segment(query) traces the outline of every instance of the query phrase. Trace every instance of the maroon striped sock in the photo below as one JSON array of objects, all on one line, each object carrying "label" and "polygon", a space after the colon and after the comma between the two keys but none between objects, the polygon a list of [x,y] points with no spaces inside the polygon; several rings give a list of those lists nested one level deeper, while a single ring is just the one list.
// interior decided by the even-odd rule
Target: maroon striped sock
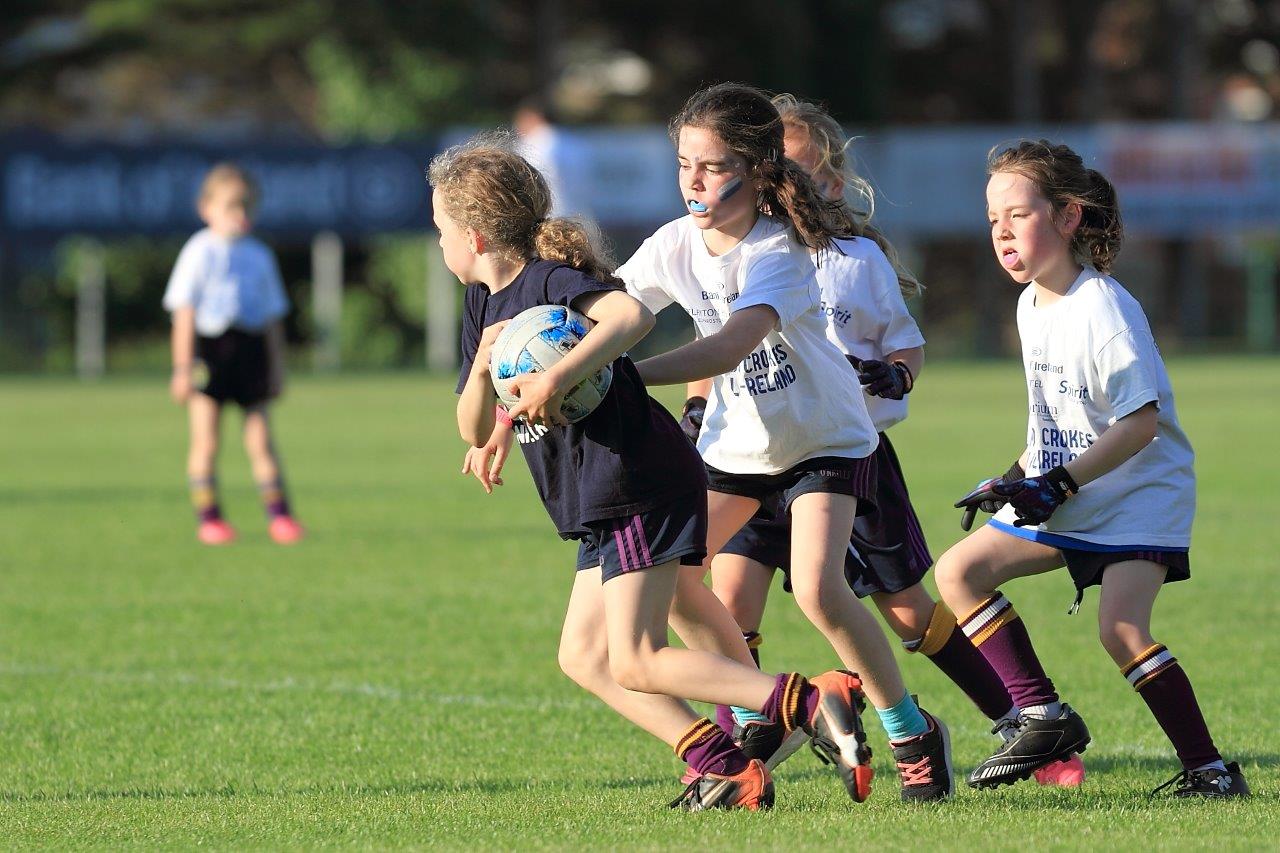
[{"label": "maroon striped sock", "polygon": [[264,509],[269,519],[290,515],[290,509],[287,495],[282,478],[276,478],[275,480],[259,483],[258,486]]},{"label": "maroon striped sock", "polygon": [[958,625],[954,614],[942,603],[936,603],[924,635],[917,641],[902,644],[908,651],[922,653],[963,691],[988,718],[996,720],[1008,713],[1013,704],[1008,690],[992,666],[970,641]]},{"label": "maroon striped sock", "polygon": [[675,747],[676,754],[699,774],[713,773],[718,775],[733,776],[748,768],[750,762],[728,735],[708,719],[702,718],[693,724],[679,740]]},{"label": "maroon striped sock", "polygon": [[212,477],[190,479],[189,484],[191,499],[199,522],[217,521],[223,519],[218,498],[216,479]]},{"label": "maroon striped sock", "polygon": [[1191,770],[1222,759],[1214,744],[1191,684],[1183,669],[1163,645],[1156,644],[1144,652],[1122,669],[1126,677],[1145,702],[1174,747],[1180,761],[1185,769]]},{"label": "maroon striped sock", "polygon": [[735,720],[730,706],[717,703],[715,711],[715,722],[718,727],[727,734],[732,736]]},{"label": "maroon striped sock", "polygon": [[960,628],[988,662],[1006,687],[1013,703],[1020,708],[1057,702],[1059,698],[1052,682],[1045,673],[1032,645],[1025,625],[1004,595],[997,592],[993,597],[986,600],[959,622]]},{"label": "maroon striped sock", "polygon": [[1007,714],[1014,703],[1007,688],[991,664],[969,640],[958,626],[954,626],[950,635],[943,646],[933,654],[926,653],[928,659],[959,687],[989,719],[996,720]]},{"label": "maroon striped sock", "polygon": [[775,722],[782,722],[787,731],[802,727],[809,721],[816,710],[819,697],[817,690],[798,673],[781,673],[776,678],[775,686],[760,713]]}]

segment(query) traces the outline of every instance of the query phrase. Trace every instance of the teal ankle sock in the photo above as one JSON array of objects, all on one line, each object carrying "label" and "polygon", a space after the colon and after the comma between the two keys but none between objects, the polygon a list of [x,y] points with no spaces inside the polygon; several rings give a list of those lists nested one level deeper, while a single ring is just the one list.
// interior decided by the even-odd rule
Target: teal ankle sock
[{"label": "teal ankle sock", "polygon": [[749,723],[769,723],[770,719],[761,713],[732,705],[731,709],[733,716],[738,725],[743,726]]},{"label": "teal ankle sock", "polygon": [[910,694],[905,692],[900,701],[888,709],[875,709],[890,741],[901,741],[924,734],[928,731],[928,724]]}]

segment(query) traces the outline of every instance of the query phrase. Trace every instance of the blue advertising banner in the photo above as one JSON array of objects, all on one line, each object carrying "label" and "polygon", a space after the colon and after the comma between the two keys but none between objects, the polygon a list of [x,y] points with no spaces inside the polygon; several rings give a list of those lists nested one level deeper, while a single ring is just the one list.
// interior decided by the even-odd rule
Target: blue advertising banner
[{"label": "blue advertising banner", "polygon": [[53,239],[70,233],[113,234],[186,234],[200,227],[194,204],[200,181],[213,163],[230,159],[248,170],[260,184],[261,202],[255,221],[258,231],[278,235],[309,235],[324,229],[351,235],[427,229],[430,225],[429,194],[424,170],[435,149],[430,141],[332,147],[310,144],[255,144],[218,146],[174,141],[135,145],[94,141],[72,142],[50,136],[16,135],[0,138],[0,233],[9,238]]},{"label": "blue advertising banner", "polygon": [[[0,237],[51,240],[67,234],[186,234],[198,227],[193,201],[202,175],[216,160],[235,160],[256,176],[263,192],[256,228],[269,235],[302,236],[329,229],[347,237],[431,228],[425,167],[440,144],[459,141],[470,132],[458,129],[436,140],[326,147],[314,144],[248,144],[224,146],[168,141],[140,145],[16,135],[0,138]],[[852,150],[859,168],[878,190],[876,220],[896,240],[984,234],[987,151],[1026,138],[1047,138],[1070,145],[1115,183],[1129,232],[1160,237],[1253,233],[1280,229],[1280,124],[1159,124],[1060,127],[976,126],[945,128],[885,128],[857,134]],[[564,130],[560,158],[551,177],[558,193],[573,196],[577,210],[608,228],[654,228],[685,213],[676,180],[675,155],[664,129],[643,127]]]}]

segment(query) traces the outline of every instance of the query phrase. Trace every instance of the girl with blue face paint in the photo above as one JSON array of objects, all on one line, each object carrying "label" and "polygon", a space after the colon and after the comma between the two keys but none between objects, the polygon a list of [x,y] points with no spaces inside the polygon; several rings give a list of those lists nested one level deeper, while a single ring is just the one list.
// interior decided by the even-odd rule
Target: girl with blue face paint
[{"label": "girl with blue face paint", "polygon": [[[859,233],[852,213],[841,200],[825,198],[802,168],[783,156],[783,122],[766,94],[750,87],[726,83],[696,93],[669,125],[677,149],[678,181],[689,214],[659,229],[618,272],[630,291],[654,313],[676,301],[695,322],[697,341],[636,365],[647,384],[674,384],[710,378],[712,390],[697,444],[710,477],[708,547],[711,558],[763,504],[791,518],[792,583],[798,603],[854,675],[846,683],[838,750],[816,738],[814,744],[837,766],[854,801],[869,796],[871,771],[859,714],[869,699],[897,740],[912,741],[914,776],[927,781],[906,792],[911,799],[940,799],[950,794],[950,757],[946,727],[911,700],[884,634],[844,581],[844,558],[855,516],[874,507],[876,432],[852,366],[827,339],[812,254],[832,251],[835,239]],[[753,662],[740,629],[704,582],[711,561],[682,570],[670,622],[687,645]],[[784,733],[770,761],[776,763],[799,743]]]}]

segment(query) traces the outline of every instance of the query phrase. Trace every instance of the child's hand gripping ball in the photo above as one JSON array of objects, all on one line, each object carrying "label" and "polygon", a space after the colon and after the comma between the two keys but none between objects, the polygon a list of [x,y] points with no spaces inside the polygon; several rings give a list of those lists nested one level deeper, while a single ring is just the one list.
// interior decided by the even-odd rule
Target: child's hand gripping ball
[{"label": "child's hand gripping ball", "polygon": [[612,377],[612,366],[607,364],[559,397],[554,391],[539,387],[531,394],[530,383],[518,378],[529,374],[545,372],[564,358],[586,335],[591,323],[588,318],[564,306],[544,305],[525,310],[509,322],[493,344],[490,359],[491,378],[498,397],[510,409],[524,401],[528,405],[536,395],[535,410],[544,402],[550,411],[550,420],[573,424],[585,418],[601,403],[609,388]]}]

